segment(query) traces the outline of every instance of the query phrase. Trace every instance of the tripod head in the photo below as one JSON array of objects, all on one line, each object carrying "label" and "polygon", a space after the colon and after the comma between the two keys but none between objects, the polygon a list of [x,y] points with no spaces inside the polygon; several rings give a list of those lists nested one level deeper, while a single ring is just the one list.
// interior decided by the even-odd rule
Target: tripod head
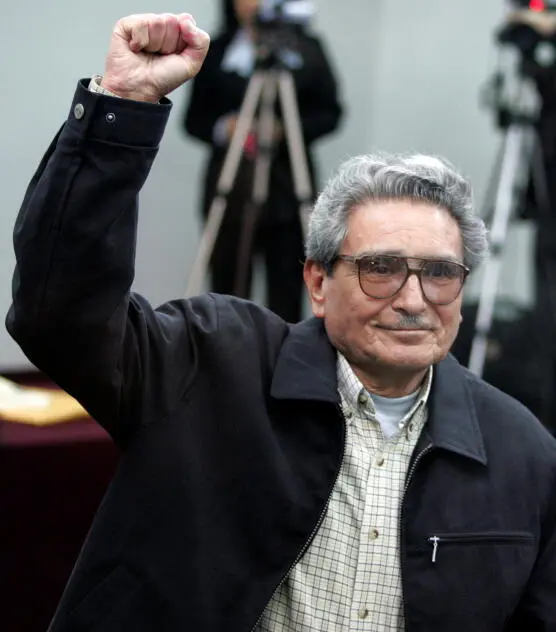
[{"label": "tripod head", "polygon": [[510,45],[517,49],[524,58],[532,58],[544,63],[548,58],[548,51],[552,48],[552,59],[556,58],[556,0],[547,1],[543,0],[513,0],[505,22],[497,34],[497,40],[502,45]]},{"label": "tripod head", "polygon": [[296,51],[299,47],[299,40],[305,27],[310,23],[315,11],[313,3],[307,0],[262,0],[254,22],[256,36],[255,40],[257,52],[257,67],[264,69],[283,69],[287,67],[284,61],[284,51]]},{"label": "tripod head", "polygon": [[[539,86],[540,80],[548,74],[554,72],[556,77],[556,0],[548,2],[541,0],[512,0],[504,23],[496,33],[496,42],[499,47],[500,57],[498,67],[482,93],[482,103],[496,112],[498,128],[505,130],[513,123],[533,124],[537,121],[542,103],[538,99],[543,96],[534,88]],[[503,53],[511,53],[512,68],[504,64]]]},{"label": "tripod head", "polygon": [[306,26],[314,16],[315,10],[313,3],[309,0],[262,0],[255,20],[258,29],[270,31],[290,26]]}]

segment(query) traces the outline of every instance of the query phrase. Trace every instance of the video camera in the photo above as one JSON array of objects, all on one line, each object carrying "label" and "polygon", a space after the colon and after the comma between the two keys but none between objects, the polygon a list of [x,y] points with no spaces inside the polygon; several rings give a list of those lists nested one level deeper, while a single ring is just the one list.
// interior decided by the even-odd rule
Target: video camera
[{"label": "video camera", "polygon": [[255,20],[255,24],[257,51],[257,63],[262,67],[279,66],[283,57],[280,53],[287,51],[297,51],[299,47],[300,32],[309,24],[315,12],[314,3],[308,0],[261,0]]},{"label": "video camera", "polygon": [[510,0],[510,4],[517,9],[521,9],[530,10],[534,12],[552,11],[556,11],[556,0]]},{"label": "video camera", "polygon": [[496,35],[500,44],[514,46],[520,52],[524,59],[534,59],[538,53],[539,47],[544,47],[546,54],[546,49],[550,48],[556,51],[556,0],[509,0],[509,12],[506,22]]},{"label": "video camera", "polygon": [[281,28],[289,26],[306,26],[312,18],[315,12],[314,3],[309,0],[262,0],[258,12],[256,19],[257,26],[261,29],[272,29]]}]

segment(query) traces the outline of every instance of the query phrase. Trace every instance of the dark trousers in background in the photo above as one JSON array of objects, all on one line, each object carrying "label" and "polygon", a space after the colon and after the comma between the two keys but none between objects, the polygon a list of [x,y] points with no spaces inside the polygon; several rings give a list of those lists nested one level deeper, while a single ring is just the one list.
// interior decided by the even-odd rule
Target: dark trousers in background
[{"label": "dark trousers in background", "polygon": [[[256,232],[251,253],[247,286],[249,297],[252,278],[254,255],[261,254],[264,260],[266,285],[267,289],[266,304],[273,311],[289,322],[297,322],[302,316],[303,281],[302,275],[304,254],[301,225],[298,217],[293,217],[290,222],[270,223],[262,222]],[[211,263],[211,289],[217,293],[236,294],[236,278],[242,230],[242,222],[225,220],[217,240]]]},{"label": "dark trousers in background", "polygon": [[[295,197],[288,167],[281,161],[274,164],[267,201],[260,211],[253,237],[249,259],[245,298],[250,298],[253,266],[256,255],[261,256],[264,262],[266,286],[266,305],[288,322],[296,322],[302,319],[303,297],[303,272],[304,250],[303,234],[299,213],[299,203]],[[243,158],[233,189],[229,195],[223,221],[215,245],[210,264],[211,282],[211,291],[224,294],[238,295],[236,281],[241,243],[245,228],[245,213],[249,213],[253,189],[253,163]],[[209,165],[204,194],[203,210],[205,219],[216,191],[216,183],[222,164],[222,156],[214,156]]]},{"label": "dark trousers in background", "polygon": [[545,408],[542,420],[556,436],[556,210],[554,210],[554,217],[538,217],[536,248],[535,253],[535,276],[536,306],[538,330],[542,338],[542,355],[541,360],[544,367],[544,377],[543,384]]},{"label": "dark trousers in background", "polygon": [[544,172],[541,176],[546,186],[547,204],[543,204],[535,188],[535,180],[533,172],[526,198],[524,210],[520,217],[533,220],[536,226],[536,239],[534,256],[536,332],[530,334],[540,338],[539,362],[543,368],[542,386],[544,406],[541,419],[556,436],[556,103],[544,91],[545,104],[541,117],[537,125],[538,136],[541,142],[544,167]]}]

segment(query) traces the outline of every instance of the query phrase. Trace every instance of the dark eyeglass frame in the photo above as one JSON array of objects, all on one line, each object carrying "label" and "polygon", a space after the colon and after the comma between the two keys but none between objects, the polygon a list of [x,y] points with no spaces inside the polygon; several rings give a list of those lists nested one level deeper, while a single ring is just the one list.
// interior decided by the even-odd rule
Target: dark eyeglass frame
[{"label": "dark eyeglass frame", "polygon": [[[418,278],[420,287],[424,297],[430,304],[442,306],[452,304],[458,297],[462,291],[470,271],[468,267],[456,261],[443,259],[434,259],[385,254],[367,254],[355,256],[339,254],[334,257],[330,263],[330,270],[339,259],[351,263],[357,267],[358,277],[360,287],[363,293],[371,298],[378,300],[385,300],[392,298],[400,292],[406,284],[410,276],[414,273]],[[368,293],[364,288],[361,271],[361,263],[364,261],[371,261],[380,258],[387,258],[403,262],[406,268],[405,277],[397,290],[391,294],[386,296],[374,296]],[[454,265],[461,269],[462,273],[462,277],[460,289],[454,297],[448,301],[434,301],[429,299],[426,291],[423,286],[422,275],[428,263],[436,264],[440,263]],[[410,267],[409,260],[416,261],[421,263],[420,267]]]}]

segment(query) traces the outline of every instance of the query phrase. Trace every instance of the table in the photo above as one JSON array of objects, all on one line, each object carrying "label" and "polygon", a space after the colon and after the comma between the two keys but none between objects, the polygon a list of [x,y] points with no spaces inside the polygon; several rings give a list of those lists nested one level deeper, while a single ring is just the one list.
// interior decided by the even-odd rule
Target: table
[{"label": "table", "polygon": [[47,427],[36,427],[24,424],[0,422],[0,575],[1,596],[0,629],[12,632],[45,632],[61,595],[100,501],[115,470],[118,455],[117,450],[107,433],[88,417]]}]

